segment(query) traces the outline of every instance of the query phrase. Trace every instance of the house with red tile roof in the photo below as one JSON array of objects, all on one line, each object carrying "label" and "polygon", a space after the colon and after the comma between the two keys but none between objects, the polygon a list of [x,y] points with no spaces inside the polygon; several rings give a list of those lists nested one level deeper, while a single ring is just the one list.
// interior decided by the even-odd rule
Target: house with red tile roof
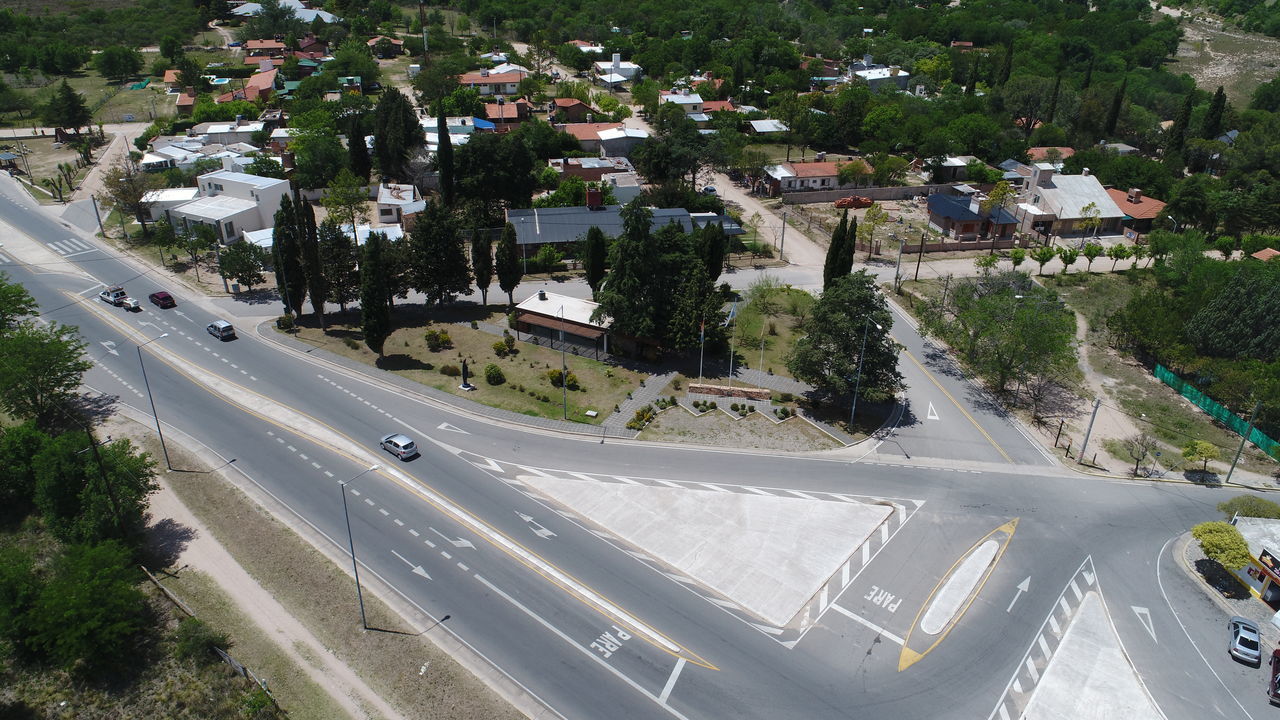
[{"label": "house with red tile roof", "polygon": [[1163,215],[1167,204],[1162,201],[1146,196],[1141,189],[1131,188],[1127,192],[1114,188],[1106,188],[1107,193],[1125,215],[1120,223],[1125,237],[1135,243],[1151,230],[1154,221]]},{"label": "house with red tile roof", "polygon": [[1280,251],[1268,247],[1251,254],[1252,257],[1263,262],[1268,262],[1279,256],[1280,258]]},{"label": "house with red tile roof", "polygon": [[548,112],[554,120],[561,119],[569,123],[579,123],[587,121],[589,115],[596,113],[596,109],[576,98],[555,98],[548,105]]},{"label": "house with red tile roof", "polygon": [[393,49],[393,56],[397,56],[403,53],[403,49],[404,41],[396,38],[381,35],[368,39],[367,44],[371,51],[375,51],[376,46],[383,40],[389,41]]},{"label": "house with red tile roof", "polygon": [[259,56],[278,57],[283,55],[288,47],[282,42],[272,39],[253,39],[245,42],[244,47],[246,54],[252,56]]},{"label": "house with red tile roof", "polygon": [[269,63],[272,67],[279,68],[283,66],[285,58],[281,57],[253,56],[244,58],[243,63],[245,65],[259,67],[265,63]]},{"label": "house with red tile roof", "polygon": [[177,89],[180,84],[180,72],[176,69],[170,69],[165,71],[163,78],[163,81],[169,89]]},{"label": "house with red tile roof", "polygon": [[176,107],[177,115],[182,116],[190,116],[193,112],[196,96],[192,88],[187,88],[176,98]]},{"label": "house with red tile roof", "polygon": [[493,123],[497,132],[507,132],[531,117],[532,111],[532,105],[525,98],[520,98],[513,102],[497,103],[488,103],[484,104],[485,112],[485,119]]},{"label": "house with red tile roof", "polygon": [[312,33],[308,33],[297,40],[297,50],[306,53],[318,53],[322,55],[326,54],[328,49],[327,43],[317,37]]},{"label": "house with red tile roof", "polygon": [[839,187],[838,172],[839,163],[832,161],[823,161],[819,162],[787,162],[767,167],[765,182],[771,193],[835,189]]},{"label": "house with red tile roof", "polygon": [[732,101],[728,100],[704,100],[702,105],[704,113],[721,112],[737,112],[737,107],[733,105]]},{"label": "house with red tile roof", "polygon": [[582,149],[587,152],[598,152],[601,147],[600,132],[624,128],[622,123],[570,123],[561,125],[555,125],[556,129],[561,130],[571,135],[577,140]]},{"label": "house with red tile roof", "polygon": [[1040,162],[1044,162],[1051,153],[1051,151],[1057,151],[1057,160],[1061,161],[1073,156],[1076,151],[1070,147],[1057,147],[1045,146],[1043,147],[1034,147],[1028,148],[1027,153],[1032,163]]},{"label": "house with red tile roof", "polygon": [[246,100],[251,101],[266,100],[270,98],[274,91],[278,70],[273,69],[269,71],[255,74],[246,81],[244,87],[221,95],[215,99],[215,103],[223,103],[235,100]]},{"label": "house with red tile roof", "polygon": [[481,95],[513,95],[517,93],[519,84],[528,74],[521,71],[515,71],[503,73],[492,73],[486,69],[463,74],[458,77],[458,81],[461,86],[474,88]]}]

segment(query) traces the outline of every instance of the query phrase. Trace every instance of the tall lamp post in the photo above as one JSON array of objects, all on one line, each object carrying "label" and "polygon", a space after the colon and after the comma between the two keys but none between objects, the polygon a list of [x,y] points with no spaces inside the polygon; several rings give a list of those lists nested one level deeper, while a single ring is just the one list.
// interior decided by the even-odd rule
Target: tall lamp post
[{"label": "tall lamp post", "polygon": [[562,303],[560,307],[560,335],[562,362],[562,372],[561,377],[563,401],[563,417],[567,422],[567,362],[565,353],[564,326],[564,307]]},{"label": "tall lamp post", "polygon": [[139,362],[143,377],[145,387],[156,424],[156,427],[166,464],[167,470],[173,470],[163,436],[161,425],[156,408],[153,395],[149,386],[149,382],[143,361],[142,348],[151,343],[168,336],[168,332],[162,334],[141,344],[136,346]]},{"label": "tall lamp post", "polygon": [[348,534],[349,548],[351,554],[361,620],[363,629],[368,629],[367,620],[362,595],[358,572],[358,565],[354,550],[353,536],[350,523],[348,508],[345,489],[347,485],[367,473],[380,469],[381,465],[375,464],[346,481],[340,481],[340,489],[342,497],[344,517]]},{"label": "tall lamp post", "polygon": [[1170,220],[1173,224],[1173,232],[1178,234],[1178,221],[1170,215],[1166,215],[1166,218]]},{"label": "tall lamp post", "polygon": [[869,316],[864,321],[864,329],[859,356],[858,367],[851,407],[850,422],[850,430],[852,431],[856,409],[862,369],[865,352],[865,348],[869,325],[874,324],[878,330],[883,330],[883,326],[877,323],[872,323]]}]

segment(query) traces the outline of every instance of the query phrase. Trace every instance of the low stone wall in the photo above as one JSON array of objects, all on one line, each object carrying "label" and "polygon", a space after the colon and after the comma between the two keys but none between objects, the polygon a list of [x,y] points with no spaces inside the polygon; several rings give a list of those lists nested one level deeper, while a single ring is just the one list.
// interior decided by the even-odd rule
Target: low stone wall
[{"label": "low stone wall", "polygon": [[701,384],[690,384],[687,389],[691,393],[703,394],[724,397],[738,397],[760,401],[767,401],[772,398],[771,390],[758,388],[732,387],[728,386]]},{"label": "low stone wall", "polygon": [[850,187],[833,190],[794,192],[782,194],[782,201],[786,204],[800,204],[830,202],[853,195],[860,195],[876,201],[909,199],[919,196],[940,193],[949,195],[957,194],[953,185],[947,184],[893,187]]},{"label": "low stone wall", "polygon": [[[952,241],[924,244],[924,253],[981,250],[1000,249],[1009,249],[1015,246],[1026,248],[1030,246],[1030,237],[1024,236],[1018,239],[1006,238],[990,240]],[[920,244],[906,243],[901,251],[907,255],[920,253]]]}]

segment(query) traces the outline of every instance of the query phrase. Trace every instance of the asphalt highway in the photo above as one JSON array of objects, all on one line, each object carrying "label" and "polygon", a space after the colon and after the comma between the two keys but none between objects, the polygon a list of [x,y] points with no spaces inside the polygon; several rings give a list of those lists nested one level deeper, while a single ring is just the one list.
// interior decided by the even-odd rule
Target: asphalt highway
[{"label": "asphalt highway", "polygon": [[[1074,474],[1057,463],[900,318],[893,332],[904,348],[908,411],[879,448],[879,463],[858,462],[863,450],[809,456],[708,450],[566,436],[482,420],[330,363],[323,356],[284,349],[242,326],[237,341],[218,342],[203,331],[218,309],[33,207],[7,179],[0,180],[0,219],[15,230],[0,241],[0,270],[25,285],[41,304],[43,319],[79,326],[94,364],[85,385],[150,415],[136,345],[168,332],[143,349],[147,379],[164,425],[218,453],[345,552],[345,530],[338,484],[378,461],[386,468],[353,481],[348,499],[355,546],[362,568],[443,624],[431,631],[452,633],[565,718],[993,717],[1001,703],[1026,704],[1013,690],[1048,616],[1081,581],[1101,589],[1117,633],[1156,703],[1169,719],[1264,713],[1263,671],[1238,668],[1226,657],[1223,625],[1172,562],[1167,542],[1197,522],[1212,518],[1229,491],[1178,484],[1142,483]],[[700,492],[723,491],[830,500],[838,493],[891,501],[907,509],[844,576],[838,570],[806,623],[770,629],[724,606],[699,585],[673,577],[591,521],[548,502],[519,482],[521,473],[575,474],[588,479],[631,478]],[[1016,518],[1019,522],[1005,552],[951,630],[917,661],[900,671],[902,648],[930,596],[962,554],[992,530]],[[423,456],[403,463],[378,450],[379,437],[403,431],[418,441]],[[96,300],[99,288],[118,283],[144,302],[142,312],[129,313]],[[162,311],[144,301],[150,291],[174,292],[179,307]],[[353,605],[333,610],[359,620]]]}]

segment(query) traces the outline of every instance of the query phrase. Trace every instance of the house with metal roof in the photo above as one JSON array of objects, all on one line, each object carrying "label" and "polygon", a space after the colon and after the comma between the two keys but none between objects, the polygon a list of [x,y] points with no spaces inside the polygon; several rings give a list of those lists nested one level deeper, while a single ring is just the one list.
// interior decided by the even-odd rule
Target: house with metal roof
[{"label": "house with metal roof", "polygon": [[[616,237],[623,233],[622,206],[617,205],[595,207],[589,206],[553,208],[507,209],[507,221],[515,227],[517,241],[522,257],[533,256],[543,244],[562,244],[580,241],[592,227],[599,228],[606,236]],[[686,234],[696,227],[690,214],[686,209],[672,208],[652,208],[651,231],[655,232],[668,224],[677,223]]]},{"label": "house with metal roof", "polygon": [[[1125,215],[1098,180],[1086,167],[1080,175],[1059,175],[1054,165],[1047,163],[1036,163],[1032,168],[1032,176],[1013,210],[1022,231],[1037,233],[1045,237],[1086,234],[1116,234]],[[1095,212],[1100,223],[1094,231],[1085,231],[1080,223]]]},{"label": "house with metal roof", "polygon": [[928,196],[927,203],[930,227],[946,236],[949,240],[969,241],[985,238],[1005,239],[1012,236],[1018,225],[1018,219],[1004,207],[992,208],[990,212],[985,212],[981,209],[982,195],[967,196],[933,193]]}]

